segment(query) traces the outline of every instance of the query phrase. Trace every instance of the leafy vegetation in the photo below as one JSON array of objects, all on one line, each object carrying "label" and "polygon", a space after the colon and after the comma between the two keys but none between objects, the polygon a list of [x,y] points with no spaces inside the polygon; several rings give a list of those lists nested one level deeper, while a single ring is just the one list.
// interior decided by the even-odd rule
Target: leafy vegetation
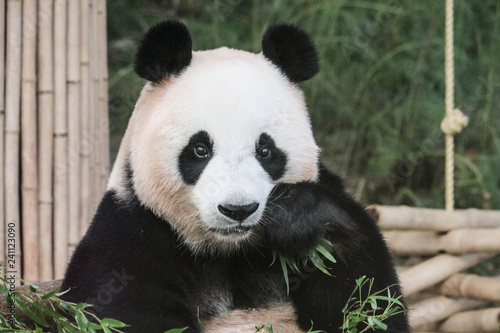
[{"label": "leafy vegetation", "polygon": [[[179,19],[187,23],[192,35],[195,50],[226,46],[259,52],[262,33],[271,22],[285,22],[298,25],[312,35],[319,49],[322,69],[318,76],[301,84],[311,111],[312,122],[317,141],[323,149],[322,159],[332,170],[347,178],[351,192],[365,203],[404,204],[420,207],[444,207],[444,137],[440,130],[440,123],[444,115],[444,1],[344,0],[333,1],[327,0],[221,0],[208,2],[163,0],[130,1],[115,0],[108,2],[111,122],[113,129],[112,148],[115,152],[143,83],[133,72],[133,60],[136,44],[148,27],[162,19]],[[500,99],[500,33],[500,5],[497,0],[472,1],[455,0],[455,28],[456,106],[470,117],[469,126],[456,137],[456,207],[500,209],[500,135],[500,114],[498,106]]]},{"label": "leafy vegetation", "polygon": [[[369,279],[364,276],[356,280],[356,286],[342,311],[344,314],[343,324],[341,328],[343,333],[361,333],[370,330],[387,330],[388,326],[384,322],[387,318],[407,311],[400,300],[401,296],[390,295],[390,286],[383,290],[377,291],[372,290],[374,279]],[[369,288],[365,295],[364,289]],[[365,327],[360,329],[360,324]],[[382,301],[383,307],[379,306]]]}]

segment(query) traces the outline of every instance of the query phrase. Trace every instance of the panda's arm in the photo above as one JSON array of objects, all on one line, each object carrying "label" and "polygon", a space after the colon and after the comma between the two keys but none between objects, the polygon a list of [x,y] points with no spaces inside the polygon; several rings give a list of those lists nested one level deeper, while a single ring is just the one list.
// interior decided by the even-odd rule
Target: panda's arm
[{"label": "panda's arm", "polygon": [[353,239],[358,226],[343,206],[343,201],[351,201],[344,192],[344,188],[340,179],[321,166],[320,175],[318,182],[302,182],[294,184],[278,184],[273,190],[269,198],[263,223],[267,243],[273,250],[286,257],[294,258],[302,256],[319,244],[326,238],[327,234],[341,240]]},{"label": "panda's arm", "polygon": [[[304,258],[309,251],[326,239],[332,244],[330,251],[337,261],[336,263],[325,262],[331,275],[327,275],[310,263],[301,267],[301,272],[289,274],[290,292],[297,314],[299,325],[306,330],[311,327],[329,332],[338,332],[343,320],[342,310],[356,285],[355,280],[363,276],[374,279],[373,292],[382,290],[390,286],[392,295],[401,296],[397,278],[388,249],[375,222],[367,213],[363,207],[347,195],[339,178],[321,167],[319,180],[315,183],[307,182],[295,184],[281,184],[277,186],[270,197],[266,210],[265,231],[268,246],[281,255],[296,259]],[[403,313],[385,320],[389,327],[388,332],[409,332],[407,321]]]}]

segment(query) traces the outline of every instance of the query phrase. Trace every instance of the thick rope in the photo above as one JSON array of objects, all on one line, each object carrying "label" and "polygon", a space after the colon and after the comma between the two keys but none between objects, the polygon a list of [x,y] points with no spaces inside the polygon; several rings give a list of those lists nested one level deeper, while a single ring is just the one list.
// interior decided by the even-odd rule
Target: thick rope
[{"label": "thick rope", "polygon": [[453,10],[454,0],[446,0],[445,40],[445,101],[446,115],[441,124],[441,129],[446,135],[445,162],[445,188],[446,210],[450,212],[454,210],[454,135],[460,132],[468,123],[468,118],[459,110],[454,108],[454,59],[453,30]]}]

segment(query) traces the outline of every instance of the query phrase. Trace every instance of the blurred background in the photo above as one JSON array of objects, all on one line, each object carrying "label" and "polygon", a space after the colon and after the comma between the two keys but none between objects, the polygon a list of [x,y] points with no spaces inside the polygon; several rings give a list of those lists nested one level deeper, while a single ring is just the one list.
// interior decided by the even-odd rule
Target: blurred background
[{"label": "blurred background", "polygon": [[[444,207],[444,135],[439,128],[444,115],[444,1],[397,1],[389,0],[367,1],[339,0],[224,0],[220,1],[170,0],[114,0],[107,3],[111,142],[112,160],[116,154],[129,117],[144,83],[133,71],[133,62],[137,44],[147,29],[155,23],[165,19],[177,19],[186,23],[192,36],[194,51],[225,46],[256,52],[261,52],[261,38],[268,24],[279,22],[292,23],[307,31],[315,41],[320,54],[321,72],[314,78],[301,84],[309,107],[315,136],[322,149],[322,161],[332,170],[345,178],[351,193],[365,204],[405,205],[440,208]],[[500,3],[496,0],[469,1],[455,0],[455,105],[469,117],[469,125],[456,138],[456,208],[500,209]]]}]

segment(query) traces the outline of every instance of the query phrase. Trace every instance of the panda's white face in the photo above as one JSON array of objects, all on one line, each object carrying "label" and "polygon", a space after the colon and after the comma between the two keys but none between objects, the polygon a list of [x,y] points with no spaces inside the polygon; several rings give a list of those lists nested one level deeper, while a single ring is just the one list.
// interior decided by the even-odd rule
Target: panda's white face
[{"label": "panda's white face", "polygon": [[[120,152],[118,158],[129,159],[132,168],[134,189],[142,203],[170,222],[189,246],[196,251],[215,250],[230,250],[254,240],[270,193],[277,182],[288,183],[317,179],[318,149],[314,141],[305,104],[300,90],[261,54],[222,48],[208,51],[194,52],[192,62],[181,74],[155,86],[147,83],[138,102],[122,145],[129,145],[129,154]],[[124,171],[114,170],[109,185],[119,192],[123,185]]]}]

